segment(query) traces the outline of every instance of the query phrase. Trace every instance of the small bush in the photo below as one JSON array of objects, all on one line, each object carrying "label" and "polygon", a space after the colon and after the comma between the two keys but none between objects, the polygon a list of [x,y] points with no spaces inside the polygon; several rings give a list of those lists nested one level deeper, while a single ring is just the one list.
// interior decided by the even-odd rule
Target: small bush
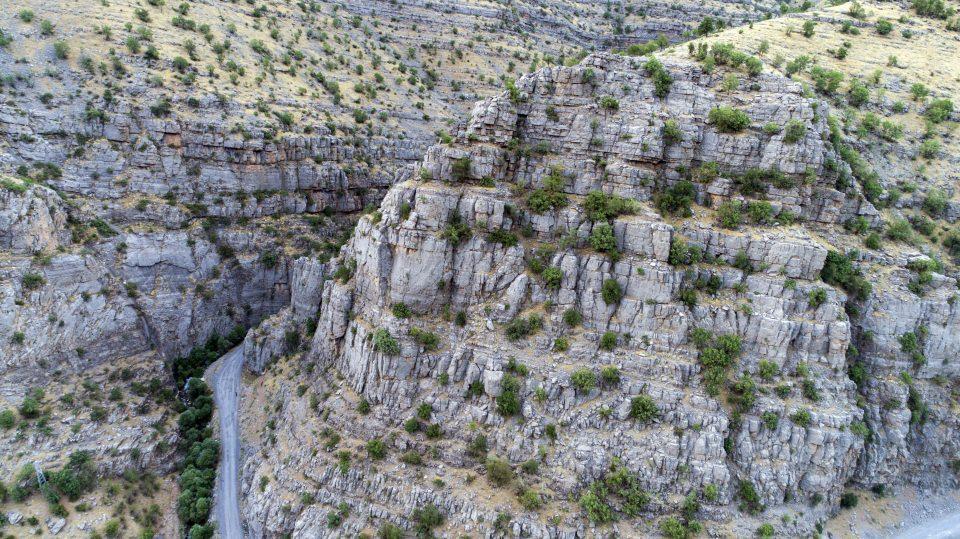
[{"label": "small bush", "polygon": [[644,423],[654,420],[659,414],[659,409],[653,399],[647,395],[639,395],[631,399],[630,408],[630,417],[640,422]]},{"label": "small bush", "polygon": [[737,229],[742,222],[742,216],[739,202],[735,201],[726,201],[717,208],[717,224],[724,228],[733,229]]},{"label": "small bush", "polygon": [[563,319],[564,323],[570,327],[574,327],[579,326],[582,322],[582,315],[576,310],[571,308],[567,310],[563,313]]},{"label": "small bush", "polygon": [[663,131],[663,138],[667,145],[678,143],[683,141],[683,134],[676,120],[669,119],[664,122]]},{"label": "small bush", "polygon": [[366,447],[367,452],[370,457],[375,460],[380,460],[386,457],[387,451],[387,446],[381,439],[374,439],[367,442]]},{"label": "small bush", "polygon": [[559,289],[561,285],[563,277],[563,271],[558,267],[549,267],[543,271],[542,276],[546,287],[554,290]]},{"label": "small bush", "polygon": [[669,93],[673,80],[669,73],[659,60],[651,56],[644,66],[646,72],[650,75],[654,85],[654,94],[661,99],[665,97]]},{"label": "small bush", "polygon": [[737,133],[749,126],[750,120],[746,113],[731,107],[721,106],[713,109],[709,112],[708,119],[720,132],[727,133]]},{"label": "small bush", "polygon": [[802,121],[794,119],[789,121],[786,126],[784,138],[784,142],[791,144],[798,142],[806,135],[806,127]]},{"label": "small bush", "polygon": [[504,486],[512,481],[514,476],[513,470],[508,461],[491,456],[486,460],[486,465],[487,479],[494,485],[500,487]]},{"label": "small bush", "polygon": [[390,335],[389,331],[384,328],[378,328],[373,335],[373,349],[387,355],[398,355],[401,351],[399,343]]},{"label": "small bush", "polygon": [[400,318],[404,319],[412,316],[412,312],[408,306],[405,303],[399,302],[393,304],[391,308],[393,314],[396,318]]},{"label": "small bush", "polygon": [[612,226],[608,223],[599,223],[593,227],[590,238],[590,243],[592,248],[599,252],[611,254],[617,252],[617,247]]},{"label": "small bush", "polygon": [[612,351],[616,347],[617,343],[617,336],[616,332],[611,331],[607,331],[601,336],[599,344],[600,349],[607,351]]},{"label": "small bush", "polygon": [[596,387],[596,375],[592,370],[585,368],[574,371],[571,375],[571,382],[576,389],[581,392],[587,392]]},{"label": "small bush", "polygon": [[618,100],[610,96],[605,96],[600,97],[599,103],[600,107],[604,109],[611,110],[619,110],[619,104]]},{"label": "small bush", "polygon": [[940,152],[941,148],[940,142],[934,139],[927,139],[920,144],[918,151],[920,156],[926,159],[933,159],[937,158]]},{"label": "small bush", "polygon": [[25,290],[34,290],[43,286],[46,282],[43,276],[39,274],[35,273],[27,273],[22,276],[21,283]]},{"label": "small bush", "polygon": [[619,303],[623,296],[623,291],[618,282],[614,279],[605,279],[601,288],[601,295],[604,302],[608,305],[614,305]]},{"label": "small bush", "polygon": [[798,425],[803,427],[807,427],[810,423],[811,419],[811,415],[809,411],[805,409],[799,409],[790,416],[791,420]]},{"label": "small bush", "polygon": [[[6,430],[10,429],[16,425],[16,418],[13,411],[9,409],[7,409],[0,412],[0,429]],[[0,499],[0,503],[4,500]]]},{"label": "small bush", "polygon": [[930,103],[925,112],[924,115],[931,123],[937,124],[947,120],[954,109],[954,106],[952,101],[948,99],[938,99]]},{"label": "small bush", "polygon": [[69,55],[70,49],[69,45],[64,41],[56,41],[54,44],[54,51],[57,58],[62,60],[67,59]]},{"label": "small bush", "polygon": [[827,298],[826,290],[822,288],[817,288],[810,291],[808,295],[808,299],[809,303],[812,308],[817,308],[825,302]]},{"label": "small bush", "polygon": [[689,217],[693,214],[690,207],[693,202],[696,192],[694,185],[690,181],[684,180],[669,187],[662,192],[655,195],[654,199],[655,205],[660,213],[664,215],[674,215],[682,217]]}]

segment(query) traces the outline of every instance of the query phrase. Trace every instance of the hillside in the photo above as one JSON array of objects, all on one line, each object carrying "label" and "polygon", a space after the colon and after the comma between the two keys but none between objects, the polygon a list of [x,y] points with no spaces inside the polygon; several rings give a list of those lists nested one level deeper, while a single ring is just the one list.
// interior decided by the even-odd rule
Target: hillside
[{"label": "hillside", "polygon": [[[952,504],[960,482],[960,285],[959,15],[940,0],[826,4],[724,1],[631,3],[472,0],[445,4],[415,0],[325,2],[169,0],[26,1],[0,9],[0,457],[0,535],[210,536],[219,446],[213,399],[199,379],[215,359],[240,344],[246,368],[239,401],[240,512],[249,537],[431,536],[805,536],[879,530],[895,524],[887,514],[872,528],[850,528],[851,515],[910,512],[926,496],[947,494],[937,508]],[[35,462],[51,481],[37,487]]]}]

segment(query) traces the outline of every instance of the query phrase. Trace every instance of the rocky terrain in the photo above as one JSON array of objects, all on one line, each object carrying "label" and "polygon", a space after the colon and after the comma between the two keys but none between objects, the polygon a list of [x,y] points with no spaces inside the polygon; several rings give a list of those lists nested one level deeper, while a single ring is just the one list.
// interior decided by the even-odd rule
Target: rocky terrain
[{"label": "rocky terrain", "polygon": [[[103,482],[78,503],[98,508],[82,519],[34,496],[13,509],[61,535],[83,536],[114,521],[130,534],[172,531],[177,511],[172,477],[159,498],[149,479],[128,521],[107,480],[142,470],[149,477],[173,473],[177,429],[163,427],[184,405],[176,363],[214,335],[247,336],[242,349],[251,374],[241,400],[243,455],[241,511],[251,536],[429,533],[540,536],[644,535],[810,533],[857,496],[880,496],[908,485],[931,491],[956,488],[958,465],[956,259],[960,254],[956,184],[957,19],[934,4],[845,4],[800,11],[769,2],[713,2],[636,5],[564,2],[360,3],[68,2],[19,4],[0,15],[0,390],[12,424],[0,431],[5,484],[24,487],[23,466],[83,468],[71,454],[88,451]],[[109,436],[73,429],[86,416],[111,425]]]},{"label": "rocky terrain", "polygon": [[[769,524],[787,536],[809,533],[860,487],[882,493],[908,481],[929,488],[956,486],[957,437],[955,280],[936,255],[909,241],[863,251],[850,223],[882,232],[885,217],[864,191],[869,182],[839,131],[827,100],[811,99],[799,84],[774,74],[746,74],[730,66],[710,71],[689,60],[655,62],[613,55],[592,55],[573,68],[547,68],[520,79],[508,92],[479,103],[450,143],[432,147],[420,167],[403,172],[377,213],[363,218],[331,268],[332,280],[305,288],[319,308],[313,323],[303,300],[247,335],[246,350],[254,370],[283,351],[290,330],[305,326],[308,345],[274,375],[278,385],[253,402],[279,402],[262,431],[249,433],[265,444],[246,464],[248,524],[255,535],[327,533],[318,503],[351,534],[384,526],[472,531],[500,528],[523,536],[592,535],[605,525],[621,534],[699,530],[698,519],[716,520],[739,536]],[[671,82],[658,90],[658,72],[665,70]],[[723,84],[731,72],[743,77],[737,86]],[[651,522],[650,515],[677,514]]]}]

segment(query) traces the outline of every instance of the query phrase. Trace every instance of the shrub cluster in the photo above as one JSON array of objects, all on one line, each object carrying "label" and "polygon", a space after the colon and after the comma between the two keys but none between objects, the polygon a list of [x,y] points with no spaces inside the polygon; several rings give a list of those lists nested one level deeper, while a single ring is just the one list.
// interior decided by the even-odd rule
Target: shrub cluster
[{"label": "shrub cluster", "polygon": [[704,370],[704,376],[707,392],[712,396],[717,396],[725,381],[727,369],[734,363],[741,353],[741,340],[739,336],[733,335],[723,335],[714,337],[712,333],[696,327],[691,334],[691,339],[700,351],[699,360]]},{"label": "shrub cluster", "polygon": [[186,455],[183,460],[179,479],[180,493],[177,506],[178,515],[185,529],[189,529],[190,539],[207,539],[213,536],[215,525],[207,522],[213,503],[213,491],[219,455],[219,442],[213,438],[209,424],[213,411],[213,400],[209,389],[200,378],[190,378],[186,384],[185,399],[188,407],[181,414],[178,421],[180,434],[180,446]]},{"label": "shrub cluster", "polygon": [[567,198],[563,190],[565,186],[565,180],[561,167],[553,167],[550,172],[543,180],[543,187],[532,192],[527,199],[527,204],[531,211],[538,214],[565,206],[567,203]]},{"label": "shrub cluster", "polygon": [[720,132],[727,133],[736,133],[741,131],[750,125],[750,120],[746,113],[732,107],[724,106],[720,106],[712,109],[708,115],[709,122],[715,126]]},{"label": "shrub cluster", "polygon": [[593,482],[581,495],[579,502],[583,510],[591,521],[598,524],[611,522],[621,514],[632,518],[637,516],[651,501],[650,495],[642,488],[636,475],[628,471],[619,460],[615,459],[610,469],[603,479]]},{"label": "shrub cluster", "polygon": [[839,286],[848,292],[852,297],[862,300],[867,298],[872,290],[871,284],[862,276],[862,272],[854,267],[852,263],[853,256],[847,256],[835,251],[829,251],[819,277],[825,282],[832,285]]},{"label": "shrub cluster", "polygon": [[664,98],[669,93],[673,80],[671,76],[661,62],[654,57],[651,57],[644,66],[647,73],[652,79],[654,86],[654,94],[660,98]]},{"label": "shrub cluster", "polygon": [[201,378],[206,368],[232,348],[242,342],[246,333],[246,328],[237,324],[225,337],[215,333],[210,336],[204,345],[195,347],[185,356],[179,357],[174,360],[172,367],[174,379],[178,389],[183,388],[189,378]]}]

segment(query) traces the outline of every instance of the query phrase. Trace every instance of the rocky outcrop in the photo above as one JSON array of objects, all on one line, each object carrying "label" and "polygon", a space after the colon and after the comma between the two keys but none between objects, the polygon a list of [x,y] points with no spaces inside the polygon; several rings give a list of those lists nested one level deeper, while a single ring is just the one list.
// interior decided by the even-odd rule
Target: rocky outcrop
[{"label": "rocky outcrop", "polygon": [[[852,216],[873,220],[878,214],[853,186],[847,193],[836,190],[839,158],[821,135],[827,128],[797,84],[762,74],[736,93],[715,93],[718,77],[686,63],[666,64],[674,80],[666,99],[655,98],[648,74],[630,58],[597,54],[573,68],[547,68],[519,80],[514,91],[479,103],[452,143],[431,147],[419,169],[401,173],[376,214],[361,219],[317,296],[319,279],[313,276],[301,295],[320,304],[299,364],[320,368],[313,390],[327,395],[343,379],[338,395],[353,392],[374,408],[373,418],[355,415],[347,402],[323,407],[325,423],[344,437],[359,441],[403,424],[425,402],[444,433],[432,456],[438,466],[470,469],[474,462],[464,450],[481,431],[493,452],[515,465],[538,460],[540,475],[522,482],[553,500],[575,500],[613,467],[623,465],[652,496],[646,514],[670,513],[687,493],[717,492],[712,500],[700,499],[705,516],[723,519],[745,502],[776,508],[801,503],[813,518],[783,532],[798,533],[835,508],[846,484],[898,483],[892,474],[912,470],[914,484],[943,485],[956,481],[946,468],[957,457],[955,413],[932,407],[950,398],[928,380],[956,381],[956,367],[950,363],[957,325],[943,291],[954,279],[938,278],[924,300],[905,305],[905,280],[882,281],[863,302],[820,280],[829,252],[845,249],[828,241]],[[389,493],[389,477],[413,473],[400,467],[385,475],[363,464],[341,476],[328,458],[299,449],[282,453],[299,467],[319,470],[306,484],[294,477],[287,462],[247,461],[247,482],[272,469],[281,483],[246,499],[257,535],[318,529],[316,509],[306,506],[281,514],[275,499],[319,487],[321,504],[345,499],[351,508],[345,526],[356,530],[385,520],[408,526],[410,512],[424,502],[443,507],[453,529],[468,530],[505,507],[478,499],[468,481],[438,500],[424,493],[381,504],[364,502],[367,484]],[[253,369],[295,351],[278,345],[312,307],[307,303],[275,316],[256,341],[246,342]],[[714,209],[725,202],[756,202],[800,217],[800,224],[742,225],[734,231],[715,224]],[[931,357],[906,384],[897,336],[926,323],[922,351]],[[693,220],[658,215],[658,195],[692,176]],[[738,134],[722,133],[705,118],[717,106],[736,106],[750,117],[750,127]],[[513,522],[536,537],[582,533],[583,520],[569,514],[540,529],[524,515]],[[715,383],[708,350],[719,336],[736,336],[735,359]],[[736,186],[748,175],[777,168],[785,180],[749,196]],[[759,126],[799,121],[808,135],[790,144]],[[391,451],[426,450],[419,434],[389,436]],[[658,409],[650,421],[637,421],[634,405],[642,395]],[[921,394],[931,405],[923,424],[909,419],[918,399],[907,394]],[[530,195],[547,191],[562,200],[546,210],[532,205]],[[667,143],[661,134],[668,119],[683,133],[681,142]],[[868,382],[848,372],[858,359],[871,367]],[[505,391],[517,397],[515,414],[502,409]],[[617,376],[585,383],[583,371],[599,378],[603,368]],[[744,502],[745,484],[757,492],[757,500]],[[712,162],[713,177],[693,172]],[[901,362],[884,371],[884,356]],[[633,201],[616,211],[618,196]],[[869,332],[873,345],[860,344]]]}]

